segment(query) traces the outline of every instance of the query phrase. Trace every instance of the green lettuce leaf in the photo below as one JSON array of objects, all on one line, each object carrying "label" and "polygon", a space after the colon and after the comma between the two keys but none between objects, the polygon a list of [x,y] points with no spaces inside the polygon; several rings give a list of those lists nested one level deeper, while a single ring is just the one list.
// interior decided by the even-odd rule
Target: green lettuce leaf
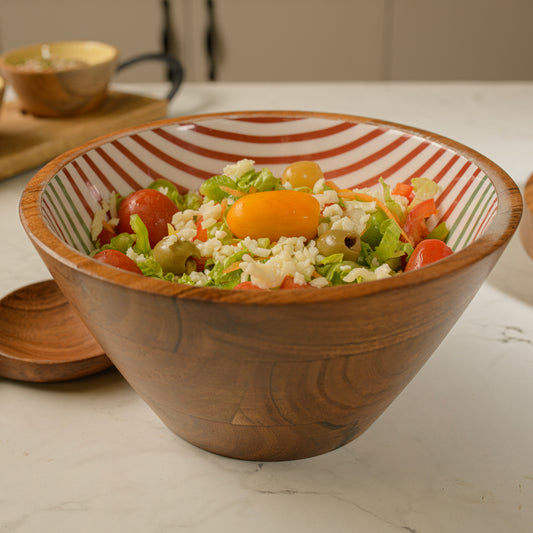
[{"label": "green lettuce leaf", "polygon": [[178,206],[180,202],[180,195],[175,185],[169,181],[164,179],[157,179],[151,183],[148,187],[149,189],[153,189],[163,193],[170,199]]},{"label": "green lettuce leaf", "polygon": [[[374,251],[374,257],[378,260],[379,264],[382,264],[393,258],[399,257],[406,254],[409,255],[412,253],[413,249],[411,245],[400,240],[401,230],[397,223],[390,218],[382,223],[383,236],[379,244]],[[378,265],[370,265],[373,266],[380,266]]]},{"label": "green lettuce leaf", "polygon": [[392,198],[390,190],[390,186],[382,179],[384,178],[379,178],[379,182],[381,183],[383,190],[384,202],[388,209],[395,215],[398,220],[402,220],[404,216],[404,213],[401,205]]},{"label": "green lettuce leaf", "polygon": [[259,171],[248,171],[236,181],[236,188],[243,192],[248,193],[251,187],[254,187],[257,191],[261,192],[273,190],[279,190],[281,187],[281,180],[275,177],[267,167]]},{"label": "green lettuce leaf", "polygon": [[135,242],[133,248],[135,252],[147,256],[151,254],[151,248],[149,240],[149,236],[148,231],[145,225],[141,219],[137,214],[130,215],[130,225],[136,237]]},{"label": "green lettuce leaf", "polygon": [[215,175],[203,182],[199,189],[201,194],[211,200],[213,200],[218,203],[230,195],[219,187],[224,186],[232,189],[236,189],[236,182],[231,178],[224,175]]},{"label": "green lettuce leaf", "polygon": [[414,196],[409,206],[409,210],[410,209],[419,203],[427,199],[436,198],[439,192],[439,187],[437,183],[430,179],[421,177],[423,178],[413,178],[411,181],[411,185],[413,186]]}]

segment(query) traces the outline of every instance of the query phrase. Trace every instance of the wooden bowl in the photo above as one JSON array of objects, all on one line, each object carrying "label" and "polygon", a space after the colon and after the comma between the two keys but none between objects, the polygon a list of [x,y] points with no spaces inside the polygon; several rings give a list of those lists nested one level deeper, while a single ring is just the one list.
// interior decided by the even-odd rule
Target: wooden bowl
[{"label": "wooden bowl", "polygon": [[[115,71],[119,53],[117,48],[109,44],[92,41],[63,41],[49,43],[37,44],[10,51],[0,57],[0,70],[17,95],[22,111],[41,117],[59,117],[76,115],[96,109],[104,99],[110,79]],[[52,58],[48,64],[40,60],[43,56]],[[39,62],[37,66],[29,67],[27,61]]]},{"label": "wooden bowl", "polygon": [[[25,229],[59,286],[123,376],[169,428],[184,439],[208,451],[236,458],[261,461],[297,459],[317,455],[341,447],[363,433],[409,383],[452,328],[491,270],[519,223],[522,202],[519,190],[507,174],[487,158],[458,143],[432,133],[369,118],[333,114],[279,111],[259,111],[200,115],[162,121],[109,135],[70,151],[50,162],[29,182],[21,201],[21,217]],[[240,291],[186,286],[144,277],[109,267],[86,256],[92,248],[87,230],[101,196],[115,189],[121,196],[163,177],[186,189],[196,189],[207,177],[219,173],[225,165],[245,157],[255,160],[257,168],[268,166],[277,176],[288,163],[303,158],[319,162],[327,177],[343,187],[376,183],[381,176],[391,184],[416,176],[427,176],[438,182],[442,191],[437,202],[450,229],[449,244],[456,253],[428,267],[383,280],[314,290]]]}]

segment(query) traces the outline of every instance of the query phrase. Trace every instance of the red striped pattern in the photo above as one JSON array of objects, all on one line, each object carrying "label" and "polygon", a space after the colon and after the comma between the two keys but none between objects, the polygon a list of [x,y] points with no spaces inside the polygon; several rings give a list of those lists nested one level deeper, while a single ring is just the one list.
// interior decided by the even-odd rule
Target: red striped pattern
[{"label": "red striped pattern", "polygon": [[[288,116],[282,113],[278,116],[268,113],[263,116],[259,114],[204,117],[198,120],[185,119],[133,131],[128,135],[105,142],[70,162],[57,175],[66,185],[61,204],[67,212],[74,203],[79,213],[66,213],[61,222],[50,205],[44,205],[46,217],[54,231],[65,241],[69,232],[65,220],[83,219],[88,226],[100,201],[114,190],[122,195],[149,185],[154,179],[167,179],[176,185],[181,192],[198,188],[202,181],[221,172],[224,166],[244,158],[255,160],[257,167],[267,166],[279,176],[288,163],[298,160],[314,160],[320,164],[326,177],[344,188],[373,187],[381,177],[393,187],[397,182],[407,183],[414,177],[430,177],[442,187],[437,202],[441,212],[440,219],[457,228],[458,235],[470,242],[484,233],[497,210],[497,200],[482,187],[483,194],[489,196],[475,216],[469,214],[470,196],[478,189],[483,174],[475,164],[445,145],[384,125],[334,115]],[[457,222],[462,216],[466,222]]]}]

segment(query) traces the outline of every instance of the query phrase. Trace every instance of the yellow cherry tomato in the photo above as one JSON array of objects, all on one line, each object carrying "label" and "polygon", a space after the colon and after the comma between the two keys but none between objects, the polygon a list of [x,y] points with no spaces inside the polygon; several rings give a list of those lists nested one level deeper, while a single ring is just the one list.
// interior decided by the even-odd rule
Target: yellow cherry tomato
[{"label": "yellow cherry tomato", "polygon": [[308,187],[312,189],[315,183],[320,179],[324,177],[323,173],[320,167],[317,163],[310,161],[298,161],[289,165],[284,171],[281,179],[282,183],[290,183],[293,188]]},{"label": "yellow cherry tomato", "polygon": [[320,204],[312,195],[301,191],[280,190],[252,193],[241,197],[232,205],[226,216],[226,221],[233,234],[240,239],[247,237],[254,239],[269,238],[271,242],[276,241],[281,237],[298,237],[302,236],[309,240],[316,237],[320,212]]}]

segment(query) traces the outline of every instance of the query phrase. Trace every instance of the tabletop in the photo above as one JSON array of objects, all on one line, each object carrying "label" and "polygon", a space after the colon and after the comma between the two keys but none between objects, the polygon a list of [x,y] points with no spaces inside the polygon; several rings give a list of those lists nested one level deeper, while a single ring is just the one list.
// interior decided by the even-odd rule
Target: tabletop
[{"label": "tabletop", "polygon": [[[63,531],[150,533],[181,531],[196,533],[256,532],[475,533],[525,533],[533,530],[533,259],[525,253],[517,232],[490,276],[447,337],[408,387],[366,433],[342,448],[318,457],[293,462],[261,463],[228,459],[197,449],[170,432],[114,368],[78,381],[50,384],[32,384],[0,378],[0,531],[23,533]],[[169,106],[168,116],[248,109],[296,109],[347,113],[378,118],[434,131],[472,147],[505,169],[522,189],[533,169],[533,83],[344,82],[340,83],[185,83]],[[18,201],[34,170],[0,181],[0,225],[3,244],[0,259],[0,297],[28,283],[51,278],[18,221]],[[163,97],[168,89],[165,84],[119,85],[122,90]]]}]

